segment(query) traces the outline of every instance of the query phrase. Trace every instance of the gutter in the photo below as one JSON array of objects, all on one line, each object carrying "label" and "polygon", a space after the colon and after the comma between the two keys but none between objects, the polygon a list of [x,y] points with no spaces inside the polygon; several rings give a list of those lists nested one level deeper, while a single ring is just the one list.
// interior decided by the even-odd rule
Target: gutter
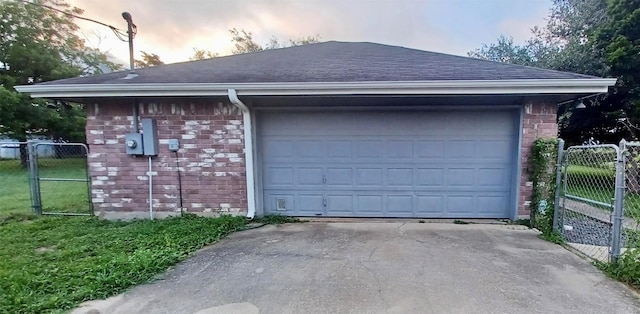
[{"label": "gutter", "polygon": [[254,163],[251,115],[250,109],[239,99],[235,89],[228,89],[227,91],[228,97],[231,103],[242,111],[243,118],[244,140],[245,163],[247,192],[247,203],[248,207],[247,218],[252,219],[255,217],[256,208],[255,191],[255,180]]},{"label": "gutter", "polygon": [[617,79],[605,78],[590,78],[586,79],[534,79],[512,80],[462,80],[440,81],[373,81],[351,82],[302,82],[256,83],[131,83],[107,84],[51,84],[23,85],[14,87],[20,92],[29,93],[32,97],[53,98],[127,97],[165,97],[188,96],[228,96],[229,89],[240,90],[236,94],[242,96],[295,96],[318,95],[484,95],[507,94],[591,94],[608,92],[608,87],[615,85]]}]

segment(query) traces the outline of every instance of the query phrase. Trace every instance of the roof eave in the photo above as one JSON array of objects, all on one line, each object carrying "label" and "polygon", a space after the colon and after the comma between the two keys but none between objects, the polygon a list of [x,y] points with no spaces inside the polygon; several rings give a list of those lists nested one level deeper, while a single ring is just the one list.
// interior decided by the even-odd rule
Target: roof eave
[{"label": "roof eave", "polygon": [[346,95],[487,95],[510,94],[587,94],[607,92],[609,87],[615,85],[617,79],[605,78],[587,78],[585,79],[534,79],[512,80],[462,80],[440,81],[346,82],[314,82],[250,83],[167,83],[129,84],[71,84],[27,85],[15,86],[19,92],[29,93],[32,97],[45,98],[82,98],[105,97],[175,97],[198,96],[227,96],[228,89],[235,89],[240,96],[297,96]]}]

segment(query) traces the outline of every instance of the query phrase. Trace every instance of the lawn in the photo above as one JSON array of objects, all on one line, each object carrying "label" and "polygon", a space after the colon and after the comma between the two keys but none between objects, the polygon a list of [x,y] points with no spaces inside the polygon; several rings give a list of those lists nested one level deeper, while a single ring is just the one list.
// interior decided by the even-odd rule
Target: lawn
[{"label": "lawn", "polygon": [[[576,196],[608,204],[613,204],[614,190],[615,170],[610,167],[593,167],[574,165],[570,165],[567,170],[567,177],[568,181],[567,188],[567,194]],[[627,192],[625,196],[625,215],[636,218],[640,218],[640,194]]]},{"label": "lawn", "polygon": [[[0,160],[0,216],[12,213],[28,213],[32,211],[31,206],[30,189],[27,169],[21,168],[19,160]],[[43,211],[52,212],[64,212],[89,213],[90,209],[86,182],[56,181],[40,181]],[[47,178],[86,179],[86,158],[68,158],[64,159],[42,158],[38,160],[40,178]]]},{"label": "lawn", "polygon": [[191,216],[151,221],[116,222],[100,220],[93,217],[38,217],[26,215],[11,215],[0,222],[0,313],[32,313],[57,312],[73,308],[83,301],[104,298],[115,295],[131,287],[148,281],[204,246],[215,242],[230,233],[245,228],[246,220],[242,217],[223,216],[219,218],[207,218]]}]

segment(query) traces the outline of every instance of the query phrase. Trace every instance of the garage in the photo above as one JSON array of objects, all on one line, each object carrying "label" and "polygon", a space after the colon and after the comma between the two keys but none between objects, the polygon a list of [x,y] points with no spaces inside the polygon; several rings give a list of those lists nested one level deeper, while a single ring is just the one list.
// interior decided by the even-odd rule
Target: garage
[{"label": "garage", "polygon": [[[617,80],[548,70],[374,43],[333,41],[160,66],[113,73],[20,86],[16,89],[36,97],[84,103],[87,114],[87,142],[92,153],[88,155],[92,202],[98,216],[110,219],[157,218],[192,213],[205,216],[244,215],[250,219],[269,214],[315,217],[498,218],[516,219],[529,216],[533,193],[529,164],[532,148],[537,138],[555,138],[558,133],[558,104],[576,104],[584,98],[607,92]],[[159,150],[144,158],[127,152],[124,138],[144,134],[135,119],[155,119]]]},{"label": "garage", "polygon": [[368,111],[296,112],[265,112],[259,115],[259,128],[263,193],[265,213],[298,216],[358,217],[470,218],[509,218],[514,204],[517,148],[519,119],[519,110],[476,110]]}]

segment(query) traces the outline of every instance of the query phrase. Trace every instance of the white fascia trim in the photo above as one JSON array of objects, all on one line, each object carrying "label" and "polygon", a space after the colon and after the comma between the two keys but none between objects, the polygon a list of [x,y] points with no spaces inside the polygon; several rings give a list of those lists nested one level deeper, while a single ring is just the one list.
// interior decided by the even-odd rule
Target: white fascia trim
[{"label": "white fascia trim", "polygon": [[53,98],[116,97],[167,97],[190,96],[228,96],[228,89],[236,89],[238,96],[290,96],[323,95],[470,95],[521,94],[586,94],[607,92],[609,87],[615,85],[617,79],[596,78],[592,79],[548,79],[526,80],[480,80],[422,81],[366,82],[321,82],[245,83],[178,83],[120,84],[72,84],[50,85],[27,85],[15,86],[19,92],[29,93],[32,97]]}]

